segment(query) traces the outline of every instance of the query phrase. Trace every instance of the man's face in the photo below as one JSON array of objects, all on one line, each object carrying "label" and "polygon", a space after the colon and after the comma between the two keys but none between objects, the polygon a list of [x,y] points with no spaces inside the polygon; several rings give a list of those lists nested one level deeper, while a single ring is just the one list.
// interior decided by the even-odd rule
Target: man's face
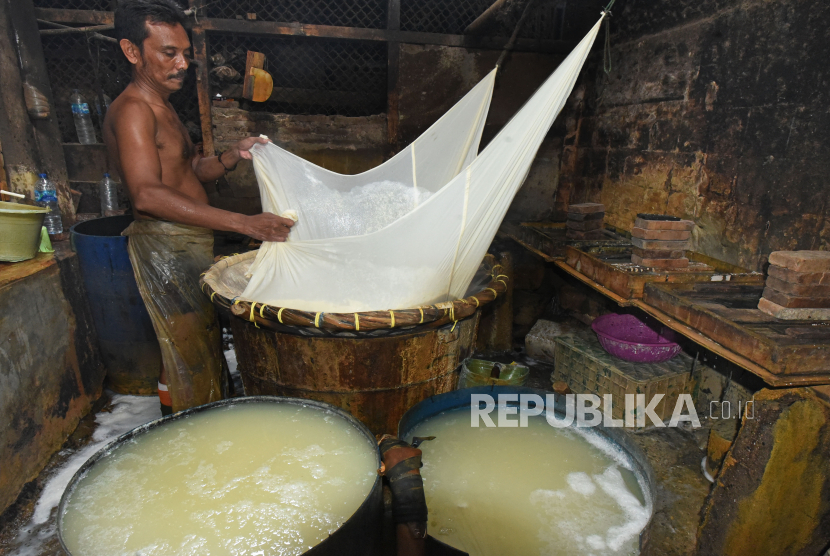
[{"label": "man's face", "polygon": [[190,43],[186,32],[181,25],[155,24],[147,22],[149,34],[143,44],[143,49],[138,60],[129,60],[136,65],[136,71],[146,80],[163,89],[172,93],[182,88],[192,55]]}]

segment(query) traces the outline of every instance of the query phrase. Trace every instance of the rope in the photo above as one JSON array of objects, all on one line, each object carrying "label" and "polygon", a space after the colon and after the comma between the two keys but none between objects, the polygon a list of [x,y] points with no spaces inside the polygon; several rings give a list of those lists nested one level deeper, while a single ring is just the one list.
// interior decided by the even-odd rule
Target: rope
[{"label": "rope", "polygon": [[282,313],[285,309],[285,307],[281,307],[278,312],[278,322],[279,320],[280,324],[283,324],[282,317]]},{"label": "rope", "polygon": [[487,287],[489,288],[485,288],[485,290],[487,290],[492,291],[494,295],[494,299],[496,299],[498,294],[498,293],[495,289],[491,288]]},{"label": "rope", "polygon": [[420,323],[418,324],[422,324],[424,321],[424,312],[422,308],[419,308],[419,309],[421,316]]},{"label": "rope", "polygon": [[355,321],[355,330],[358,331],[359,331],[359,318],[358,313],[354,313]]},{"label": "rope", "polygon": [[[612,69],[610,38],[610,19],[606,18],[604,22],[605,32],[605,36],[603,56],[603,69],[605,74],[609,74]],[[613,16],[610,10],[616,0],[610,0],[609,4],[605,8],[602,12],[603,16]]]},{"label": "rope", "polygon": [[391,319],[391,323],[390,328],[394,328],[395,326],[395,320],[394,311],[392,310],[390,310]]},{"label": "rope", "polygon": [[319,322],[320,316],[324,313],[322,312],[318,312],[315,317],[315,327],[319,328]]},{"label": "rope", "polygon": [[259,328],[258,324],[256,323],[254,313],[255,307],[257,303],[253,302],[251,306],[251,310],[249,318],[250,322],[254,323],[255,327]]},{"label": "rope", "polygon": [[263,310],[268,306],[265,304],[264,303],[260,309],[259,313],[261,318],[264,318]]}]

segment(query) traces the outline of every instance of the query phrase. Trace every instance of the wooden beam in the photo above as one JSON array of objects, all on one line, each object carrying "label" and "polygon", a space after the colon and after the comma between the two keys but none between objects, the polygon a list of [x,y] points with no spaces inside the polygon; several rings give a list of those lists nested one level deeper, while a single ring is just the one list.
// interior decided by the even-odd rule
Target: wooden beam
[{"label": "wooden beam", "polygon": [[492,4],[468,26],[464,31],[465,34],[473,34],[482,31],[487,25],[490,20],[506,5],[515,1],[513,0],[497,0]]},{"label": "wooden beam", "polygon": [[[398,149],[399,135],[399,100],[400,96],[399,83],[400,43],[389,40],[387,48],[387,143],[390,150],[389,155],[395,155]],[[389,0],[388,5],[387,30],[397,32],[400,28],[400,0]]]},{"label": "wooden beam", "polygon": [[[510,39],[506,37],[479,37],[382,29],[372,29],[289,23],[219,19],[201,20],[203,30],[239,34],[292,36],[352,40],[358,40],[446,46],[480,49],[502,50]],[[514,50],[561,54],[569,53],[577,43],[570,41],[520,39],[516,41]]]},{"label": "wooden beam", "polygon": [[114,12],[108,11],[80,10],[49,8],[35,8],[35,13],[37,18],[54,22],[68,24],[101,25],[112,25],[114,22]]},{"label": "wooden beam", "polygon": [[[32,0],[18,0],[5,3],[1,11],[7,10],[0,17],[0,51],[2,55],[0,62],[0,78],[4,117],[0,125],[0,132],[4,137],[4,156],[12,190],[21,193],[31,193],[37,173],[46,172],[56,185],[63,223],[66,228],[74,223],[75,212],[69,188],[66,166],[55,109],[55,105]],[[35,88],[45,97],[51,109],[47,118],[29,118],[23,96],[23,83]]]},{"label": "wooden beam", "polygon": [[205,157],[214,156],[215,152],[213,134],[209,78],[208,47],[206,33],[201,27],[197,26],[192,29],[192,36],[194,59],[197,64],[196,74],[198,99],[203,145],[203,153]]},{"label": "wooden beam", "polygon": [[[459,47],[490,50],[502,50],[509,40],[507,37],[484,37],[404,31],[389,29],[374,29],[262,21],[258,20],[214,19],[203,18],[200,14],[197,25],[205,31],[212,31],[238,34],[312,37],[351,40],[359,40]],[[90,25],[113,24],[113,12],[38,8],[36,12],[38,18],[54,22]],[[568,54],[576,45],[575,41],[519,39],[512,50],[557,54]]]}]

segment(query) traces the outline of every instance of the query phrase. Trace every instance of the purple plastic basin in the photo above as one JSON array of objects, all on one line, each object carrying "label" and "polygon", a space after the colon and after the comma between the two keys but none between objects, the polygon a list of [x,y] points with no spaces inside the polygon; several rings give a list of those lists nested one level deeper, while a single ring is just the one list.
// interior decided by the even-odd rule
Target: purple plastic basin
[{"label": "purple plastic basin", "polygon": [[647,363],[659,363],[670,359],[679,353],[681,349],[680,345],[674,342],[674,332],[670,330],[662,330],[663,326],[650,320],[645,321],[631,314],[607,314],[599,317],[593,321],[592,328],[597,335],[601,345],[610,354],[630,362]]}]

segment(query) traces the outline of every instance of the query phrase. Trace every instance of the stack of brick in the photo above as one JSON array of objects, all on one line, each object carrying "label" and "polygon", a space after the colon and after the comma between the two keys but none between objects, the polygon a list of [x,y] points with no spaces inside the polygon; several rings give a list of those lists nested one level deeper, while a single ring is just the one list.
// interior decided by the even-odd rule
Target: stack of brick
[{"label": "stack of brick", "polygon": [[603,231],[605,208],[603,204],[595,203],[581,203],[568,206],[567,238],[581,240],[600,240],[606,237]]},{"label": "stack of brick", "polygon": [[661,215],[639,214],[632,230],[632,242],[633,246],[632,263],[645,267],[665,269],[676,269],[688,267],[689,259],[684,255],[689,248],[691,232],[695,225],[692,221]]},{"label": "stack of brick", "polygon": [[791,320],[830,320],[830,251],[776,251],[769,256],[770,265],[763,295],[757,308],[773,317]]}]

